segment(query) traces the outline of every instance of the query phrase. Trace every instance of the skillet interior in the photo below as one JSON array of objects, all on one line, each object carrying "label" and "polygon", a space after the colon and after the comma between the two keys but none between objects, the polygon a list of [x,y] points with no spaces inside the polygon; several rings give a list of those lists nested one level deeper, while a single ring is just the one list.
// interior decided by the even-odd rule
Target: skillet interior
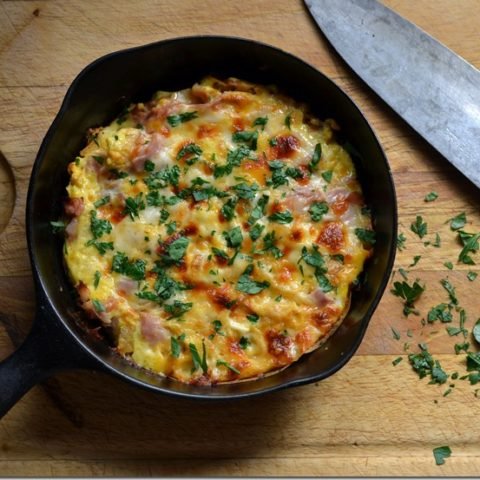
[{"label": "skillet interior", "polygon": [[[157,43],[108,55],[94,62],[81,72],[70,88],[59,113],[47,134],[38,154],[31,177],[27,207],[27,227],[30,253],[41,301],[50,304],[52,312],[87,353],[98,361],[98,365],[137,384],[167,393],[208,398],[241,397],[285,387],[319,380],[332,374],[348,361],[359,345],[371,316],[385,288],[394,260],[397,219],[395,194],[389,167],[379,143],[360,111],[340,89],[315,69],[289,54],[257,42],[228,37],[187,37]],[[187,88],[207,74],[223,77],[234,76],[255,82],[275,84],[295,99],[307,102],[319,118],[334,117],[360,155],[355,161],[367,202],[371,206],[377,238],[374,257],[367,263],[362,288],[353,294],[350,311],[340,328],[322,347],[281,372],[258,380],[222,385],[211,388],[190,386],[154,376],[133,367],[111,351],[103,341],[90,337],[77,323],[82,314],[76,304],[76,298],[63,266],[61,237],[53,234],[49,222],[60,217],[68,179],[66,167],[85,144],[85,134],[89,127],[106,124],[131,102],[148,100],[155,90],[176,90]]]}]

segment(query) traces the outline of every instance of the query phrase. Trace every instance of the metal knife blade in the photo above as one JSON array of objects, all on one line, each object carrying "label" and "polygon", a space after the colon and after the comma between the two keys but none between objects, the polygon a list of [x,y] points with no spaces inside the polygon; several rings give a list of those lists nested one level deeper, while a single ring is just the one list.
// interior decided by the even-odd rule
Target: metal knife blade
[{"label": "metal knife blade", "polygon": [[375,0],[304,0],[315,20],[331,44],[356,73],[390,106],[449,161],[476,185],[480,188],[480,71],[452,51],[410,22]]}]

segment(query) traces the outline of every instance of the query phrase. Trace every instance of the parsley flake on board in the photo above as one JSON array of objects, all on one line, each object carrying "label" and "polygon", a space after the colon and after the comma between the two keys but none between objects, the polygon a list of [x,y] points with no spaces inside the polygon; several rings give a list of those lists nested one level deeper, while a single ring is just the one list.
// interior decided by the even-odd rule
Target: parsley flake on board
[{"label": "parsley flake on board", "polygon": [[443,384],[448,380],[448,376],[442,368],[438,360],[434,360],[434,359],[424,344],[419,344],[420,352],[416,354],[411,354],[408,356],[410,364],[414,370],[419,376],[419,378],[423,378],[428,375],[430,375],[431,381],[428,383],[437,384]]},{"label": "parsley flake on board", "polygon": [[167,121],[171,127],[175,127],[181,124],[199,117],[198,116],[198,112],[197,111],[194,111],[190,112],[184,112],[179,114],[167,116]]},{"label": "parsley flake on board", "polygon": [[402,357],[398,357],[392,361],[392,365],[395,366],[399,364],[403,359]]},{"label": "parsley flake on board", "polygon": [[420,285],[417,280],[410,286],[406,281],[398,282],[394,282],[394,289],[390,290],[392,294],[404,300],[404,307],[403,312],[405,316],[407,316],[412,313],[417,314],[419,313],[414,309],[414,303],[421,295],[425,290],[425,286]]},{"label": "parsley flake on board", "polygon": [[400,233],[397,238],[397,248],[399,251],[403,251],[405,248],[406,237],[405,236],[403,233]]},{"label": "parsley flake on board", "polygon": [[477,278],[478,274],[478,273],[471,271],[470,270],[467,274],[467,276],[468,280],[472,282]]},{"label": "parsley flake on board", "polygon": [[440,248],[441,244],[441,239],[438,233],[436,233],[435,236],[435,240],[432,244],[432,246],[436,248]]},{"label": "parsley flake on board", "polygon": [[448,269],[451,270],[453,269],[453,265],[452,262],[448,261],[446,262],[444,262],[444,266]]},{"label": "parsley flake on board", "polygon": [[425,202],[430,202],[434,201],[438,198],[438,194],[434,191],[432,191],[426,195],[424,199]]},{"label": "parsley flake on board", "polygon": [[462,231],[458,231],[459,237],[464,246],[459,255],[458,261],[468,265],[476,264],[469,254],[477,252],[479,248],[480,233],[474,234],[469,233]]},{"label": "parsley flake on board", "polygon": [[413,261],[409,266],[409,267],[413,267],[413,266],[417,265],[417,264],[421,258],[421,255],[416,255],[415,257],[414,255]]},{"label": "parsley flake on board", "polygon": [[400,333],[393,327],[391,327],[393,338],[396,340],[400,340],[401,336],[400,338]]},{"label": "parsley flake on board", "polygon": [[427,233],[427,223],[422,221],[424,219],[420,216],[416,216],[416,220],[411,225],[411,231],[418,235],[420,237],[418,238],[423,238]]},{"label": "parsley flake on board", "polygon": [[450,219],[450,226],[451,230],[455,231],[460,229],[464,227],[467,221],[465,212],[463,212],[458,215]]},{"label": "parsley flake on board", "polygon": [[440,447],[437,447],[433,449],[433,453],[436,464],[437,465],[442,465],[445,463],[445,459],[449,457],[450,457],[452,452],[450,447],[448,446],[444,446]]},{"label": "parsley flake on board", "polygon": [[431,308],[427,316],[427,320],[429,323],[433,323],[438,320],[443,323],[450,323],[452,320],[452,315],[450,309],[452,308],[448,304],[443,303]]},{"label": "parsley flake on board", "polygon": [[451,303],[456,306],[458,305],[458,300],[456,296],[455,287],[450,283],[448,279],[442,279],[440,282],[444,289],[448,292]]}]

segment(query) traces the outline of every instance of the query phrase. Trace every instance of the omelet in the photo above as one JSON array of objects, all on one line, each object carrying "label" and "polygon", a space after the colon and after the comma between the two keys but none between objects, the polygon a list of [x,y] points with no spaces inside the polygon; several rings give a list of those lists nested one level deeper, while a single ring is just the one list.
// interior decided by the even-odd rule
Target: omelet
[{"label": "omelet", "polygon": [[275,87],[255,84],[233,78],[224,80],[208,77],[190,88],[175,92],[157,92],[150,102],[131,105],[108,126],[90,130],[87,145],[69,166],[70,179],[65,210],[68,217],[64,253],[67,270],[86,315],[99,321],[114,339],[116,351],[138,367],[182,382],[206,386],[255,378],[283,369],[322,343],[334,332],[348,311],[351,290],[373,250],[375,235],[349,150],[336,141],[338,126],[333,119],[321,120],[313,116],[305,106],[280,93]]}]

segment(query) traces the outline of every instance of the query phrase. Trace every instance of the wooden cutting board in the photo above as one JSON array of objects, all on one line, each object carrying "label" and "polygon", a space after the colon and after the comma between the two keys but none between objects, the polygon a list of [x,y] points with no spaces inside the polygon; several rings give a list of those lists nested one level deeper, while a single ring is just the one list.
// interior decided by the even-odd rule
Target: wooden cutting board
[{"label": "wooden cutting board", "polygon": [[[13,0],[0,3],[0,104],[3,110],[0,131],[0,272],[0,358],[5,358],[22,341],[34,315],[34,294],[25,241],[24,209],[29,174],[39,145],[58,108],[70,82],[85,65],[105,53],[170,37],[197,34],[229,34],[263,41],[286,50],[313,64],[340,85],[359,105],[376,131],[390,161],[398,194],[400,231],[406,235],[406,249],[397,255],[396,268],[407,268],[416,254],[422,257],[409,276],[426,282],[427,289],[418,304],[421,316],[402,317],[400,300],[386,292],[358,352],[344,369],[323,382],[249,400],[214,404],[172,399],[142,391],[107,375],[82,372],[64,373],[31,390],[0,423],[0,475],[68,476],[257,475],[321,476],[404,475],[477,475],[480,471],[480,399],[475,396],[476,387],[458,379],[449,396],[443,396],[451,382],[438,387],[418,378],[409,365],[406,354],[418,351],[417,343],[425,342],[447,372],[465,372],[464,355],[455,355],[453,347],[458,338],[447,336],[444,324],[422,326],[421,320],[432,306],[449,300],[439,281],[447,276],[456,288],[460,303],[468,313],[466,327],[470,330],[480,313],[479,278],[472,282],[466,278],[467,271],[480,269],[456,263],[460,247],[445,221],[465,210],[470,231],[480,232],[479,192],[356,78],[325,41],[300,0],[237,0],[91,1],[29,1]],[[388,5],[430,33],[478,67],[480,63],[478,0],[387,0]],[[428,241],[438,232],[442,240],[441,248],[426,246],[409,229],[417,214],[428,222]],[[443,466],[435,466],[432,448],[449,445],[453,453]],[[423,197],[433,189],[440,197],[428,204]],[[450,272],[443,264],[450,260],[455,266]],[[404,360],[395,367],[391,362],[399,356]],[[392,327],[401,335],[399,340],[394,339]]]}]

